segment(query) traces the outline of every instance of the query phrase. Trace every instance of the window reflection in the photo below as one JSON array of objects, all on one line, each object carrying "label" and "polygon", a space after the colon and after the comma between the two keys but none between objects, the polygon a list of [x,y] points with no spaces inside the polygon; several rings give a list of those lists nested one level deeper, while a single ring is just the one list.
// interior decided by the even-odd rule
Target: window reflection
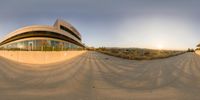
[{"label": "window reflection", "polygon": [[83,48],[79,46],[69,42],[64,41],[52,40],[43,40],[45,39],[41,40],[42,39],[38,40],[27,40],[19,42],[8,44],[4,45],[0,47],[0,50],[14,50],[29,51],[58,51],[73,50],[82,50]]}]

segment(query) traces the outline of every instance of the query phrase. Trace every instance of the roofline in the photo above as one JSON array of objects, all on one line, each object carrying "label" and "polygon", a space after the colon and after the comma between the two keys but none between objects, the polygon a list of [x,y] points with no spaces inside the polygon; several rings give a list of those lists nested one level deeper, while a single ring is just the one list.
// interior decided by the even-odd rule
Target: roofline
[{"label": "roofline", "polygon": [[4,41],[0,43],[0,45],[8,44],[8,43],[17,41],[22,39],[35,38],[39,38],[37,37],[41,38],[43,37],[44,38],[50,38],[57,39],[70,42],[80,46],[84,47],[84,45],[64,35],[58,33],[47,31],[30,31],[28,32],[22,33],[7,39]]},{"label": "roofline", "polygon": [[28,26],[18,29],[17,30],[10,33],[3,38],[0,42],[0,43],[6,40],[7,39],[19,34],[27,32],[38,31],[46,31],[58,33],[66,36],[80,43],[82,42],[75,37],[69,33],[58,29],[52,26],[44,25],[31,25],[33,26]]},{"label": "roofline", "polygon": [[61,19],[57,19],[53,26],[59,29],[60,29],[60,26],[63,26],[67,28],[74,33],[79,36],[80,39],[81,37],[80,31],[79,33],[78,30],[74,27],[73,26],[73,25]]}]

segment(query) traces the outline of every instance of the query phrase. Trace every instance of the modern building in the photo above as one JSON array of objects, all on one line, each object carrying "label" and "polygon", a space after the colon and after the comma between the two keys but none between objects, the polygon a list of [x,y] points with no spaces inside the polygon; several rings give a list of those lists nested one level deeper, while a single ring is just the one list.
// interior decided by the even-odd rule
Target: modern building
[{"label": "modern building", "polygon": [[34,51],[55,51],[74,50],[79,50],[84,48],[84,46],[82,42],[81,41],[81,34],[70,24],[62,20],[57,20],[53,26],[41,25],[35,25],[21,28],[15,31],[10,33],[6,36],[0,41],[0,49],[3,50],[15,50]]},{"label": "modern building", "polygon": [[200,44],[197,45],[195,50],[200,50]]}]

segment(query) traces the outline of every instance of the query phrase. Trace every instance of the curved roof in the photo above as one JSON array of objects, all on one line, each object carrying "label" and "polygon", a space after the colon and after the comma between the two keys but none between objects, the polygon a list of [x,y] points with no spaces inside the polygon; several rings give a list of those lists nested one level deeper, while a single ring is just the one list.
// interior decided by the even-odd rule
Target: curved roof
[{"label": "curved roof", "polygon": [[198,44],[197,47],[200,47],[200,44]]},{"label": "curved roof", "polygon": [[[74,26],[72,26],[68,23],[58,20],[57,20],[55,24],[53,25],[55,26],[41,25],[36,25],[24,27],[19,29],[15,31],[10,33],[0,41],[0,43],[1,43],[7,40],[16,36],[17,35],[24,33],[38,31],[42,31],[51,32],[53,35],[53,33],[57,33],[62,35],[68,37],[73,40],[80,44],[82,44],[80,39],[81,39],[80,33],[79,32],[74,30],[76,28],[70,28]],[[60,25],[61,25],[72,31],[74,33],[78,35],[80,37],[78,38],[69,32],[65,31],[61,29],[60,30]]]},{"label": "curved roof", "polygon": [[63,20],[59,19],[58,18],[54,24],[54,27],[58,28],[59,30],[61,25],[62,25],[69,29],[80,37],[81,37],[81,35],[76,28],[75,28],[69,23]]}]

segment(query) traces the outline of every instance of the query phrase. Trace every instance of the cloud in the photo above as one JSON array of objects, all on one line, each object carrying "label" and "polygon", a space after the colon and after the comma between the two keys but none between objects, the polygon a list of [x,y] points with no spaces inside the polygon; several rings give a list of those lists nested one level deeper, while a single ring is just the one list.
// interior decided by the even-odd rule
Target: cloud
[{"label": "cloud", "polygon": [[[136,33],[147,33],[143,30],[146,26],[144,24],[148,23],[151,27],[151,22],[147,23],[151,18],[158,18],[165,19],[171,18],[177,21],[179,19],[183,19],[183,22],[192,22],[188,24],[190,25],[181,26],[182,24],[174,24],[175,29],[179,25],[184,29],[184,32],[188,32],[185,29],[193,27],[196,27],[196,31],[198,31],[199,27],[199,9],[200,1],[196,0],[122,0],[61,0],[5,0],[0,2],[0,24],[2,25],[0,33],[2,35],[21,27],[34,24],[46,24],[51,25],[57,18],[61,18],[70,22],[83,34],[84,40],[87,43],[96,46],[105,45],[109,43],[111,45],[117,45],[121,46],[126,44],[131,43],[135,46],[135,41],[141,41],[145,44],[148,40],[146,37],[145,39],[143,35],[139,35]],[[199,39],[195,38],[196,39],[192,41],[192,45]],[[193,32],[197,38],[199,36],[197,32]],[[173,25],[169,22],[168,26],[172,27]],[[160,29],[161,28],[166,28],[161,25]],[[152,31],[147,28],[148,32]],[[182,32],[180,30],[175,33]],[[142,20],[144,22],[137,22]],[[165,23],[164,21],[160,24]],[[159,27],[159,24],[156,26]],[[160,34],[158,33],[156,36]]]}]

